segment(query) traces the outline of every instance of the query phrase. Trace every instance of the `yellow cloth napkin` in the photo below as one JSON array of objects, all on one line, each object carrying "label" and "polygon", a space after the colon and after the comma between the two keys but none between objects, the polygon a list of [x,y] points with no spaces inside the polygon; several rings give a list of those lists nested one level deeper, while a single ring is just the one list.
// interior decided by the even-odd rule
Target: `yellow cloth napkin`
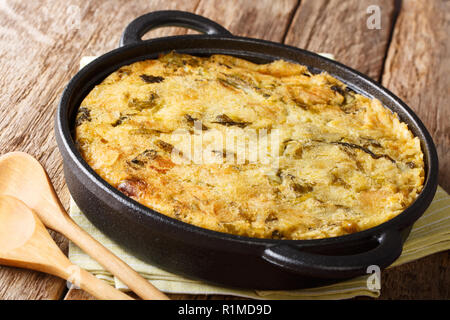
[{"label": "yellow cloth napkin", "polygon": [[[200,294],[211,294],[232,295],[257,299],[343,299],[361,296],[379,297],[381,291],[370,289],[367,284],[370,274],[335,284],[316,288],[284,291],[271,291],[239,290],[210,285],[202,282],[189,279],[170,273],[144,262],[131,255],[93,226],[81,212],[72,199],[70,205],[70,215],[76,223],[128,264],[162,291],[169,293]],[[410,235],[405,243],[402,254],[391,267],[406,263],[434,253],[450,249],[450,196],[439,186],[436,195],[432,203],[425,213],[414,225]],[[94,274],[98,277],[107,281],[119,289],[127,290],[126,286],[108,272],[70,241],[69,250],[69,260]],[[84,57],[81,62],[82,67],[96,57],[94,57]]]}]

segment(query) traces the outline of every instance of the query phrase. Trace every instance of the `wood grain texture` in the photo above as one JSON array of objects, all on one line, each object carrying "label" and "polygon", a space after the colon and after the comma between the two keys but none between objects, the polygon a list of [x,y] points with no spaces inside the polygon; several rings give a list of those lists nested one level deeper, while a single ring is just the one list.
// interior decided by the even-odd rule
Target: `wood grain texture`
[{"label": "wood grain texture", "polygon": [[[383,84],[395,92],[416,110],[432,133],[439,150],[443,177],[441,182],[449,192],[448,157],[448,98],[449,82],[445,72],[448,68],[448,2],[434,0],[433,4],[404,0],[393,35],[393,44],[385,61],[397,8],[393,0],[351,0],[345,1],[301,0],[268,1],[254,1],[186,0],[182,1],[148,0],[131,1],[121,0],[101,0],[93,2],[78,0],[46,0],[36,1],[2,0],[0,4],[0,58],[0,154],[15,150],[25,151],[37,157],[47,170],[63,202],[67,207],[69,198],[62,174],[62,162],[53,136],[53,117],[62,90],[71,77],[77,72],[80,58],[86,55],[100,55],[117,47],[122,30],[131,21],[144,13],[156,10],[178,9],[198,13],[222,24],[234,34],[282,42],[310,50],[333,53],[338,60],[378,80],[381,78],[384,63]],[[384,272],[382,276],[382,298],[414,298],[433,297],[448,298],[449,279],[448,253],[442,253]],[[0,266],[0,299],[59,299],[65,291],[65,282],[39,273]],[[381,29],[367,29],[368,5],[379,5],[381,12]],[[164,28],[149,32],[144,38],[187,33],[183,28]],[[172,299],[216,299],[224,296],[170,295]],[[89,299],[88,295],[79,290],[70,290],[65,299]],[[67,242],[63,237],[53,234],[61,247],[66,250]],[[440,82],[436,81],[431,73],[423,72],[424,68],[439,75]],[[73,10],[79,11],[79,24],[73,20]],[[411,67],[411,61],[419,60],[418,65]],[[426,50],[431,44],[439,49]],[[398,74],[407,74],[403,80]]]},{"label": "wood grain texture", "polygon": [[88,293],[80,289],[70,289],[67,293],[64,298],[64,300],[95,300],[97,299]]},{"label": "wood grain texture", "polygon": [[[450,2],[438,0],[427,1],[413,0],[405,0],[398,18],[386,61],[381,83],[408,104],[422,120],[433,137],[438,150],[440,165],[439,183],[449,192],[450,188],[450,127],[449,123],[450,115],[450,49],[449,35],[450,31]],[[450,299],[450,255],[447,251],[386,271],[382,281],[382,288],[394,288],[390,290],[382,290],[382,298],[390,299],[414,297],[420,299]]]},{"label": "wood grain texture", "polygon": [[[449,21],[450,3],[438,0],[428,2],[405,0],[400,9],[398,1],[320,1],[303,0],[296,14],[286,37],[286,43],[313,51],[334,53],[337,60],[378,80],[382,79],[382,84],[398,95],[415,110],[431,132],[438,147],[441,167],[440,183],[448,189],[450,183],[449,124],[450,112],[448,103],[450,86],[449,69]],[[398,267],[384,271],[382,277],[382,299],[431,298],[449,298],[450,270],[448,252],[444,252]],[[369,16],[367,9],[369,5],[378,5],[381,10],[381,29],[368,29],[366,23]],[[392,44],[390,38],[395,21]],[[396,22],[395,18],[398,10],[401,10]]]},{"label": "wood grain texture", "polygon": [[7,267],[0,267],[0,300],[51,300],[60,299],[66,290],[66,282],[56,277],[37,272],[22,269]]},{"label": "wood grain texture", "polygon": [[450,299],[450,252],[446,251],[428,256],[419,260],[411,262],[407,264],[390,269],[382,272],[381,277],[381,294],[380,299]]},{"label": "wood grain texture", "polygon": [[386,61],[383,77],[382,84],[396,94],[412,108],[424,123],[431,134],[438,149],[440,164],[439,183],[446,191],[450,192],[450,91],[450,2],[439,0],[426,1],[410,0],[405,0],[402,5],[402,10],[399,16]]},{"label": "wood grain texture", "polygon": [[298,5],[299,1],[295,0],[260,0],[256,1],[240,0],[232,0],[228,1],[218,0],[202,0],[199,5],[195,13],[206,17],[222,25],[234,35],[258,38],[272,41],[281,42],[290,23],[291,18],[295,12]]},{"label": "wood grain texture", "polygon": [[[316,52],[325,52],[334,54],[336,60],[345,64],[367,75],[376,80],[380,77],[386,50],[388,46],[395,13],[395,2],[391,0],[371,0],[351,1],[329,0],[304,0],[297,11],[285,39],[285,43],[294,46]],[[367,21],[372,16],[368,8],[375,5],[380,9],[380,29],[371,29],[367,28]]]},{"label": "wood grain texture", "polygon": [[[121,32],[127,24],[142,13],[160,9],[176,9],[192,11],[198,4],[198,0],[177,2],[155,1],[98,1],[94,2],[80,1],[32,1],[6,0],[0,2],[0,18],[2,22],[0,29],[0,71],[0,154],[12,151],[25,151],[36,157],[46,168],[62,201],[67,208],[69,201],[69,195],[63,179],[62,160],[57,149],[53,131],[54,113],[61,93],[65,85],[78,70],[80,58],[85,55],[99,55],[117,47]],[[0,299],[59,299],[66,289],[65,280],[33,272],[4,267],[0,267]],[[56,240],[62,249],[67,250],[67,240],[59,235]],[[155,31],[154,36],[163,35],[172,31],[165,29]]]}]

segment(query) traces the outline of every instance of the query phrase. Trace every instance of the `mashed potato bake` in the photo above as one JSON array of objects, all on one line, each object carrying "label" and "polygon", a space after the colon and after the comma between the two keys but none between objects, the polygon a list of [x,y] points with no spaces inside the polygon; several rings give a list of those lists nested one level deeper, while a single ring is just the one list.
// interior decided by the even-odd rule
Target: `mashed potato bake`
[{"label": "mashed potato bake", "polygon": [[396,216],[412,203],[420,192],[424,181],[424,163],[419,140],[398,117],[379,102],[356,93],[327,73],[313,74],[304,66],[280,60],[260,65],[234,57],[222,55],[200,57],[170,53],[157,59],[137,62],[119,69],[94,88],[80,105],[75,124],[75,138],[83,158],[103,179],[129,197],[158,212],[187,223],[216,231],[252,237],[279,239],[311,239],[331,237],[357,232],[380,224]]}]

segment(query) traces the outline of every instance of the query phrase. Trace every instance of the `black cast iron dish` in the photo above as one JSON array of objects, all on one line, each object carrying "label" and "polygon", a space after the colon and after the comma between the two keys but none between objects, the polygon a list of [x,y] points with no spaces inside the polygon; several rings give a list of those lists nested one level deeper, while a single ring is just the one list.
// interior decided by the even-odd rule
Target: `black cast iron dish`
[{"label": "black cast iron dish", "polygon": [[[124,31],[119,48],[97,58],[74,76],[64,91],[56,116],[56,139],[64,160],[64,169],[67,185],[75,201],[88,218],[102,231],[142,259],[172,272],[193,278],[230,286],[258,289],[289,289],[315,286],[367,273],[368,266],[375,265],[384,268],[391,264],[401,253],[403,244],[414,222],[421,216],[432,200],[437,187],[438,161],[434,144],[427,130],[412,110],[390,92],[365,76],[341,64],[301,49],[266,41],[234,36],[218,24],[200,16],[181,11],[160,11],[147,14],[134,20]],[[154,211],[125,196],[107,183],[95,173],[81,157],[73,141],[72,132],[76,111],[80,103],[93,87],[122,66],[141,60],[157,58],[158,54],[173,51],[202,56],[219,53],[236,56],[258,63],[265,63],[277,59],[282,59],[303,64],[318,72],[324,70],[344,82],[352,89],[369,97],[377,98],[387,107],[398,114],[420,140],[425,160],[426,179],[423,191],[412,205],[395,218],[376,227],[350,235],[316,240],[277,240],[249,238],[211,231],[181,222]],[[166,37],[143,41],[141,37],[146,31],[162,26],[180,26],[197,30],[206,34]]]}]

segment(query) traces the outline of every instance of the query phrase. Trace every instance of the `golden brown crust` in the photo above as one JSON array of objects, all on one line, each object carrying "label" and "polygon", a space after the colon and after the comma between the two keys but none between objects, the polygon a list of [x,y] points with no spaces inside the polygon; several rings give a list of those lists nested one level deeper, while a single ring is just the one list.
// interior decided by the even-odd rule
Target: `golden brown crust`
[{"label": "golden brown crust", "polygon": [[[355,232],[375,226],[396,216],[412,203],[422,189],[424,174],[423,156],[419,141],[397,117],[376,100],[372,100],[348,90],[344,84],[327,74],[313,75],[303,66],[282,61],[259,65],[234,57],[219,55],[203,58],[172,53],[155,60],[141,61],[122,68],[109,76],[88,95],[82,103],[76,121],[76,139],[83,157],[101,177],[127,195],[163,214],[202,227],[218,231],[254,237],[290,239],[309,239],[331,237]],[[243,144],[233,149],[227,144],[217,145],[218,133],[226,137],[233,133]],[[279,145],[269,139],[268,145],[253,143],[265,135],[279,139]],[[196,143],[202,147],[203,162],[198,161],[194,148]],[[266,161],[250,161],[255,154],[264,155]]]}]

